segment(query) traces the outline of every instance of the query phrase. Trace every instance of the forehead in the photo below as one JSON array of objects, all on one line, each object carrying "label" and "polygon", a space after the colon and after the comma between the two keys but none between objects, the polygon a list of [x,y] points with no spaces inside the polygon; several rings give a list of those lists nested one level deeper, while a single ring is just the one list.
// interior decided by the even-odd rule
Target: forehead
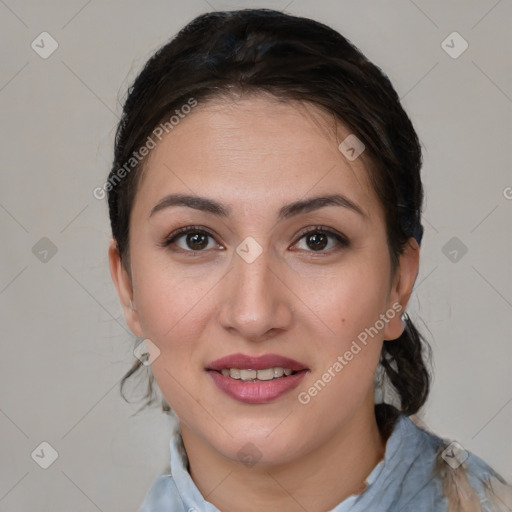
[{"label": "forehead", "polygon": [[350,162],[340,150],[338,145],[351,134],[349,129],[331,115],[310,104],[280,101],[274,98],[258,95],[233,101],[223,99],[200,103],[167,134],[148,155],[134,202],[147,212],[162,195],[178,191],[189,194],[208,195],[227,204],[237,204],[242,208],[258,205],[268,209],[275,201],[276,207],[284,202],[322,193],[342,193],[358,203],[370,217],[381,209],[369,180],[367,167],[369,163],[364,154]]}]

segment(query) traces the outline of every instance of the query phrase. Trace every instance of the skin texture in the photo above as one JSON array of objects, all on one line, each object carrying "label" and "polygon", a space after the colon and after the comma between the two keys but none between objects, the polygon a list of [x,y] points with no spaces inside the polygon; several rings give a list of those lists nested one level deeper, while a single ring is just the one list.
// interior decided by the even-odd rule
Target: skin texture
[{"label": "skin texture", "polygon": [[[364,489],[364,480],[384,454],[385,442],[378,430],[374,414],[373,379],[384,339],[396,339],[404,329],[397,313],[307,405],[298,402],[298,393],[309,389],[351,346],[352,341],[397,303],[405,310],[418,271],[419,249],[413,238],[406,247],[396,273],[391,270],[382,205],[369,183],[363,155],[351,162],[338,150],[338,145],[351,131],[311,105],[287,103],[259,95],[228,101],[218,100],[199,105],[169,133],[149,155],[132,210],[130,230],[130,273],[125,270],[113,241],[109,250],[111,273],[130,328],[137,336],[150,339],[161,352],[151,366],[159,387],[179,419],[192,477],[204,497],[224,512],[270,510],[322,512],[333,507],[343,499]],[[299,387],[267,404],[247,404],[234,400],[218,389],[204,368],[215,359],[238,352],[257,356],[270,353],[291,357],[310,368]],[[359,206],[363,215],[345,207],[329,206],[279,221],[276,213],[287,203],[337,192]],[[232,209],[229,217],[224,218],[183,206],[171,206],[149,216],[152,209],[165,195],[179,193],[208,197]],[[160,245],[177,228],[198,225],[212,234],[202,252],[187,244],[186,234],[166,248]],[[314,231],[317,225],[346,236],[348,247],[329,236],[327,245],[319,250],[305,232]],[[262,253],[250,264],[238,255],[235,248],[249,235],[262,247]],[[239,461],[240,450],[257,454],[258,462],[250,468]]]}]

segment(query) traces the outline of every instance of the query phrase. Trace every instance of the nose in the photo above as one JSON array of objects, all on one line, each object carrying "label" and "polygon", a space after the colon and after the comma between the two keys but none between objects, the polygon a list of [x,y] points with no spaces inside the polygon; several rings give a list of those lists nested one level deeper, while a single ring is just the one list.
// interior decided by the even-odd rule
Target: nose
[{"label": "nose", "polygon": [[222,302],[220,312],[220,321],[224,329],[236,334],[240,337],[254,342],[263,341],[290,327],[293,319],[293,295],[285,283],[286,279],[284,264],[273,257],[269,249],[265,249],[254,259],[246,257],[242,251],[233,253],[232,270],[227,274],[223,284]]}]

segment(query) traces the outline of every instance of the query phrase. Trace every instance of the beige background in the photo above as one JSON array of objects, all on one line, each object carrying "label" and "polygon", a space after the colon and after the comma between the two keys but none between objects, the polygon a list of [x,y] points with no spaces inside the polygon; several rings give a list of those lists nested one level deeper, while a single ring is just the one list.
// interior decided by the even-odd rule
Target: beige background
[{"label": "beige background", "polygon": [[[442,436],[455,438],[512,481],[512,286],[511,273],[512,179],[510,153],[512,110],[512,3],[508,0],[277,1],[272,2],[196,0],[178,1],[32,1],[0,0],[0,37],[3,49],[0,76],[1,142],[0,231],[0,320],[2,328],[2,355],[0,363],[0,511],[136,511],[154,478],[168,463],[169,421],[157,408],[133,415],[138,406],[126,404],[119,396],[119,380],[132,362],[134,337],[127,331],[108,271],[107,246],[110,237],[106,203],[93,197],[92,190],[103,184],[111,163],[113,134],[126,88],[149,56],[195,15],[215,9],[266,6],[325,21],[346,35],[390,76],[418,131],[424,147],[423,177],[426,189],[425,232],[420,273],[410,311],[434,348],[436,377],[424,421]],[[58,459],[45,471],[30,456],[44,440],[58,452]],[[440,44],[456,30],[470,46],[457,58],[452,58]],[[30,45],[45,30],[60,46],[45,60]],[[452,52],[462,48],[460,39],[451,40]]]}]

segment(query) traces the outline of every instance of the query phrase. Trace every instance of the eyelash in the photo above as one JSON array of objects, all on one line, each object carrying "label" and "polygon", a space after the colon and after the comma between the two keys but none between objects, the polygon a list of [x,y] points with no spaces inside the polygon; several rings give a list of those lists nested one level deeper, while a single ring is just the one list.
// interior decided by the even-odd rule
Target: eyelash
[{"label": "eyelash", "polygon": [[[300,240],[308,235],[318,233],[324,234],[337,240],[340,246],[331,249],[315,251],[311,250],[305,251],[320,255],[324,254],[327,255],[333,251],[339,250],[342,248],[347,248],[350,244],[346,237],[323,226],[315,226],[314,228],[306,230],[299,235],[297,241],[294,245],[296,245]],[[159,245],[164,248],[168,247],[184,235],[191,233],[196,233],[205,235],[215,239],[214,235],[200,226],[186,226],[188,227],[179,228],[164,239]],[[190,253],[190,256],[194,257],[207,250],[190,250],[180,249],[175,252]]]}]

